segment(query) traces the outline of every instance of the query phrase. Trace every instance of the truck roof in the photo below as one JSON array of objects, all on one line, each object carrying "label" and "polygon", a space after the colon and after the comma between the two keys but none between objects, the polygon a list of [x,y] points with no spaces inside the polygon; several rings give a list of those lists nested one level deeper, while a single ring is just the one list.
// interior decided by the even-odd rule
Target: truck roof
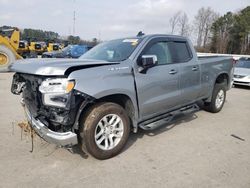
[{"label": "truck roof", "polygon": [[[148,34],[148,35],[134,36],[136,37],[131,36],[133,37],[126,37],[128,38],[141,39],[143,39],[148,38],[148,39],[160,37],[165,37],[173,39],[181,39],[186,40],[187,38],[182,36],[176,35],[161,34]],[[126,38],[122,38],[125,39],[126,39]]]}]

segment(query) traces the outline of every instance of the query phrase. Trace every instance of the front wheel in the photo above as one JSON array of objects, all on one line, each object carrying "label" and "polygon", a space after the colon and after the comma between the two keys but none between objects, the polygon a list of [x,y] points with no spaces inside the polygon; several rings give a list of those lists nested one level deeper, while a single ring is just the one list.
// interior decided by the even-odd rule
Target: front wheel
[{"label": "front wheel", "polygon": [[129,119],[127,115],[125,110],[119,105],[114,103],[106,102],[108,103],[102,103],[94,105],[87,113],[83,118],[81,124],[81,130],[80,130],[82,138],[81,139],[83,148],[86,148],[87,152],[88,152],[93,156],[98,159],[107,159],[112,157],[118,154],[123,148],[127,142],[130,130],[130,126]]},{"label": "front wheel", "polygon": [[205,110],[210,111],[208,112],[216,113],[220,111],[222,110],[220,109],[222,109],[225,102],[226,97],[226,93],[225,84],[223,83],[219,83],[221,84],[215,84],[212,96],[211,102],[207,103],[205,103]]}]

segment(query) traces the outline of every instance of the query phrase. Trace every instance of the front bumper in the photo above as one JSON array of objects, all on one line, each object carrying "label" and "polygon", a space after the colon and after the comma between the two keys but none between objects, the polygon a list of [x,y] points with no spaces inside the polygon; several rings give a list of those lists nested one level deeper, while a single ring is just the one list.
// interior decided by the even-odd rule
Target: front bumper
[{"label": "front bumper", "polygon": [[236,85],[249,86],[250,86],[250,79],[238,79],[234,78],[233,80],[233,84]]},{"label": "front bumper", "polygon": [[70,131],[68,132],[57,132],[53,131],[48,128],[38,119],[34,118],[28,109],[23,101],[21,101],[22,106],[23,105],[27,118],[27,119],[31,126],[37,134],[47,142],[50,143],[55,144],[59,146],[68,147],[75,145],[78,143],[77,134],[74,133]]}]

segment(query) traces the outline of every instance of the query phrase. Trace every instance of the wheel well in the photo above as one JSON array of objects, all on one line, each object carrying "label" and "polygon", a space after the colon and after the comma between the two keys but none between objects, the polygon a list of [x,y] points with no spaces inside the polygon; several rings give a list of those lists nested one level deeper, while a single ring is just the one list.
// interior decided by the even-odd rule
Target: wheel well
[{"label": "wheel well", "polygon": [[[229,88],[229,78],[228,74],[224,73],[220,74],[219,74],[216,79],[214,85],[214,87],[216,83],[217,84],[225,83],[226,88]],[[211,102],[212,97],[212,93],[213,89],[212,87],[211,94],[208,98],[204,99],[202,100],[206,102]]]},{"label": "wheel well", "polygon": [[118,104],[124,108],[127,113],[128,117],[129,117],[131,126],[133,126],[133,124],[135,117],[135,109],[131,99],[126,95],[122,94],[116,94],[112,95],[106,96],[97,100],[97,102],[112,102]]},{"label": "wheel well", "polygon": [[216,79],[215,83],[221,83],[225,82],[227,86],[229,82],[229,78],[228,74],[224,73],[223,73],[219,75]]},{"label": "wheel well", "polygon": [[[126,95],[122,94],[113,94],[115,95],[110,95],[97,99],[87,104],[84,108],[80,113],[80,115],[77,121],[81,121],[89,110],[94,104],[105,102],[110,102],[115,103],[123,107],[127,113],[128,116],[130,121],[131,128],[132,128],[134,132],[137,132],[137,124],[135,118],[136,117],[135,110],[134,106],[131,99]],[[76,130],[78,129],[80,128],[76,128]]]}]

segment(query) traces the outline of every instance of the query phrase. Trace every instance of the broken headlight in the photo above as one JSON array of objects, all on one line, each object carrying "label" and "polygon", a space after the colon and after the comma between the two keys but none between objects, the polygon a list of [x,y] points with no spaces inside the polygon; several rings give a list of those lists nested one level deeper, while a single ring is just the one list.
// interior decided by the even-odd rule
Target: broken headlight
[{"label": "broken headlight", "polygon": [[58,79],[58,78],[56,79],[48,79],[42,82],[39,88],[39,91],[42,93],[69,93],[73,89],[75,84],[73,80],[69,80],[65,78]]},{"label": "broken headlight", "polygon": [[43,81],[39,87],[39,91],[43,94],[43,101],[44,105],[52,106],[61,107],[61,108],[66,107],[70,93],[73,89],[75,85],[75,83],[73,80],[69,80],[65,78],[57,78],[55,79],[47,79]]}]

